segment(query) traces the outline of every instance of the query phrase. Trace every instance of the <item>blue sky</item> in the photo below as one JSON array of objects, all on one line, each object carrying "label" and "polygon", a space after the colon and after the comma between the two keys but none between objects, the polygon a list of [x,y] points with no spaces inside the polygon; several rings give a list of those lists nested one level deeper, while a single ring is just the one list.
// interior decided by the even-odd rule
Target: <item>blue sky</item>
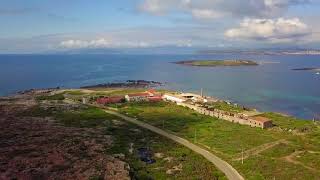
[{"label": "blue sky", "polygon": [[320,43],[320,24],[318,20],[320,16],[320,1],[314,0],[200,0],[77,0],[0,0],[0,53],[31,53],[64,51],[71,49],[106,48],[139,48],[172,46],[183,47],[190,47],[218,49],[280,47],[284,48],[299,47],[319,48]]}]

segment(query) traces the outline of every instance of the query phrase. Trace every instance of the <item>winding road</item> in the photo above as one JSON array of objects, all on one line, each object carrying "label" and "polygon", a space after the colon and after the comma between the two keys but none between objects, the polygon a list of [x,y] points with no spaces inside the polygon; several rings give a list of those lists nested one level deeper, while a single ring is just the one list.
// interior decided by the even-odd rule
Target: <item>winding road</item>
[{"label": "winding road", "polygon": [[226,175],[229,180],[244,180],[244,178],[229,164],[223,160],[216,156],[210,152],[192,143],[187,140],[167,132],[163,130],[133,118],[124,115],[114,111],[107,110],[103,109],[106,113],[114,115],[121,118],[126,121],[137,125],[140,127],[147,129],[160,135],[168,138],[184,146],[201,155],[211,162],[220,170]]}]

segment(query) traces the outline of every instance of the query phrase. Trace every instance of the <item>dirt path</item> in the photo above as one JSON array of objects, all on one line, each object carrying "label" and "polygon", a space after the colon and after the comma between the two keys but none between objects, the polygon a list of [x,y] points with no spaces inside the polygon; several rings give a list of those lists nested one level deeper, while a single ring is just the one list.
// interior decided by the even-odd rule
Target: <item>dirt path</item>
[{"label": "dirt path", "polygon": [[108,110],[103,110],[107,113],[112,114],[121,118],[124,120],[137,125],[141,127],[149,130],[174,141],[188,148],[201,155],[211,162],[220,170],[226,175],[228,179],[233,180],[243,180],[244,178],[229,164],[221,159],[210,152],[198,146],[197,146],[183,138],[176,136],[163,130],[133,118],[120,114],[120,113]]},{"label": "dirt path", "polygon": [[299,161],[297,161],[293,158],[295,157],[304,152],[305,151],[296,151],[291,154],[282,158],[286,161],[294,164],[303,166],[305,168],[315,172],[319,172],[320,171],[316,169],[311,167],[307,166],[301,162]]},{"label": "dirt path", "polygon": [[[246,159],[250,157],[250,156],[257,155],[264,151],[273,147],[279,144],[283,143],[287,144],[288,142],[284,139],[283,139],[269,143],[264,144],[262,145],[248,150],[243,153],[244,154],[243,159]],[[240,153],[237,157],[232,160],[237,161],[243,160],[242,159],[242,154]]]}]

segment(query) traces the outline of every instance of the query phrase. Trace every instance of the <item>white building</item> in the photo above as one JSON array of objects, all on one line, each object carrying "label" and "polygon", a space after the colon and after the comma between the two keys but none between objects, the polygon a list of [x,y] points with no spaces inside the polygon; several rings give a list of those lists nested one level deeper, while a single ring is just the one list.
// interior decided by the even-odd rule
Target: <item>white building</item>
[{"label": "white building", "polygon": [[204,103],[208,102],[208,100],[200,95],[192,93],[183,93],[179,95],[184,98],[189,99],[195,102],[199,102],[203,103],[204,101]]},{"label": "white building", "polygon": [[183,97],[170,94],[165,94],[164,96],[163,94],[163,99],[177,103],[181,103],[186,101],[188,99],[183,98]]}]

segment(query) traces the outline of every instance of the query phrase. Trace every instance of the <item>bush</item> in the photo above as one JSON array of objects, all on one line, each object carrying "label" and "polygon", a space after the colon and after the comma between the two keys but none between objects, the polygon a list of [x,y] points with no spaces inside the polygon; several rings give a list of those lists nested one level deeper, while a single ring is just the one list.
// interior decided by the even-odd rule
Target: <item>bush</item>
[{"label": "bush", "polygon": [[41,100],[39,101],[44,100],[64,100],[65,98],[63,94],[54,94],[56,95],[46,96],[40,96],[36,97],[36,100]]}]

